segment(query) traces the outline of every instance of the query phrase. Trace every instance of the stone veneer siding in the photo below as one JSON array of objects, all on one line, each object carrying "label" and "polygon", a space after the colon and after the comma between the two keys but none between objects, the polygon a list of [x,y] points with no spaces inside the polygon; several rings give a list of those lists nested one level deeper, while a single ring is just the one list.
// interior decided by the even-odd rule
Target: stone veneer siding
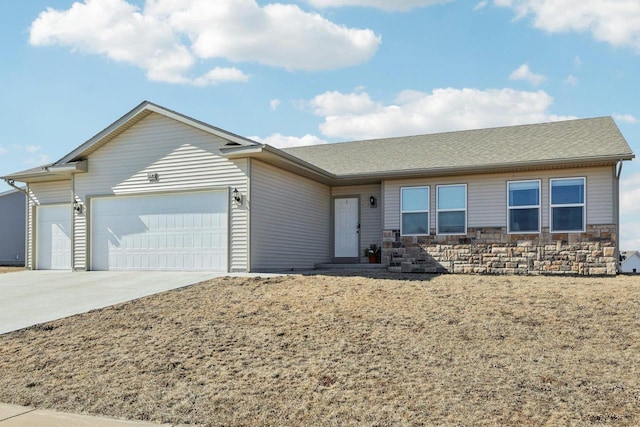
[{"label": "stone veneer siding", "polygon": [[616,248],[616,225],[589,225],[585,233],[549,233],[549,228],[543,228],[541,234],[508,234],[505,227],[493,227],[469,228],[466,236],[400,236],[400,230],[383,230],[382,263],[388,265],[391,272],[504,274],[539,275],[543,274],[586,275],[615,275],[617,271]]}]

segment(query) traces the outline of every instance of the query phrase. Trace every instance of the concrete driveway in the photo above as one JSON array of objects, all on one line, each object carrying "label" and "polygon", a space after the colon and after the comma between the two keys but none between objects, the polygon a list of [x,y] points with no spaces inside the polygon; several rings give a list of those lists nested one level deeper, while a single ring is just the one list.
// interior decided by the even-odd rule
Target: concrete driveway
[{"label": "concrete driveway", "polygon": [[36,324],[58,319],[173,289],[179,288],[217,277],[231,275],[227,273],[203,272],[71,272],[49,271],[25,271],[12,273],[0,274],[0,334],[24,328]]}]

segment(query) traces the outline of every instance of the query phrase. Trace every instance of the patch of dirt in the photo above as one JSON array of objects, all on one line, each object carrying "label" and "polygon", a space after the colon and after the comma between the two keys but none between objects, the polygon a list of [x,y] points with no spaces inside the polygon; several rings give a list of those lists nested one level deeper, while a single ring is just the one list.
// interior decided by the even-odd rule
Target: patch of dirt
[{"label": "patch of dirt", "polygon": [[23,271],[26,269],[23,267],[16,267],[0,266],[0,274],[7,273],[15,272],[19,271]]},{"label": "patch of dirt", "polygon": [[209,426],[223,425],[640,425],[640,281],[637,277],[591,278],[509,277],[449,275],[412,277],[424,280],[317,275],[270,278],[223,278],[0,336],[0,402],[166,423],[186,423]]}]

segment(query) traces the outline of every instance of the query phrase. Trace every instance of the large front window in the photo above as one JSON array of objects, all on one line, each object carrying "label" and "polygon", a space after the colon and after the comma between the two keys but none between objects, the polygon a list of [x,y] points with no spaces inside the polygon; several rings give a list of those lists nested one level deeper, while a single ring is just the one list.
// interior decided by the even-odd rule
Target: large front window
[{"label": "large front window", "polygon": [[437,187],[437,234],[466,234],[466,184],[458,185],[442,185]]},{"label": "large front window", "polygon": [[401,189],[401,235],[429,235],[429,187],[405,187]]},{"label": "large front window", "polygon": [[562,179],[550,179],[551,195],[551,232],[579,232],[585,230],[585,178],[566,178]]},{"label": "large front window", "polygon": [[540,180],[532,180],[530,181],[514,181],[508,182],[508,233],[540,233]]}]

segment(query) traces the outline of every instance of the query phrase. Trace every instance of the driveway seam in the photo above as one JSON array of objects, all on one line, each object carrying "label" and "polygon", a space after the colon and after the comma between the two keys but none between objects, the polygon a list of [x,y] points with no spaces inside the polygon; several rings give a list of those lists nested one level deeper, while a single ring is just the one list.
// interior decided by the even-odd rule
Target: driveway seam
[{"label": "driveway seam", "polygon": [[38,410],[35,408],[12,416],[6,418],[0,419],[0,423],[14,418],[22,416],[31,412]]}]

